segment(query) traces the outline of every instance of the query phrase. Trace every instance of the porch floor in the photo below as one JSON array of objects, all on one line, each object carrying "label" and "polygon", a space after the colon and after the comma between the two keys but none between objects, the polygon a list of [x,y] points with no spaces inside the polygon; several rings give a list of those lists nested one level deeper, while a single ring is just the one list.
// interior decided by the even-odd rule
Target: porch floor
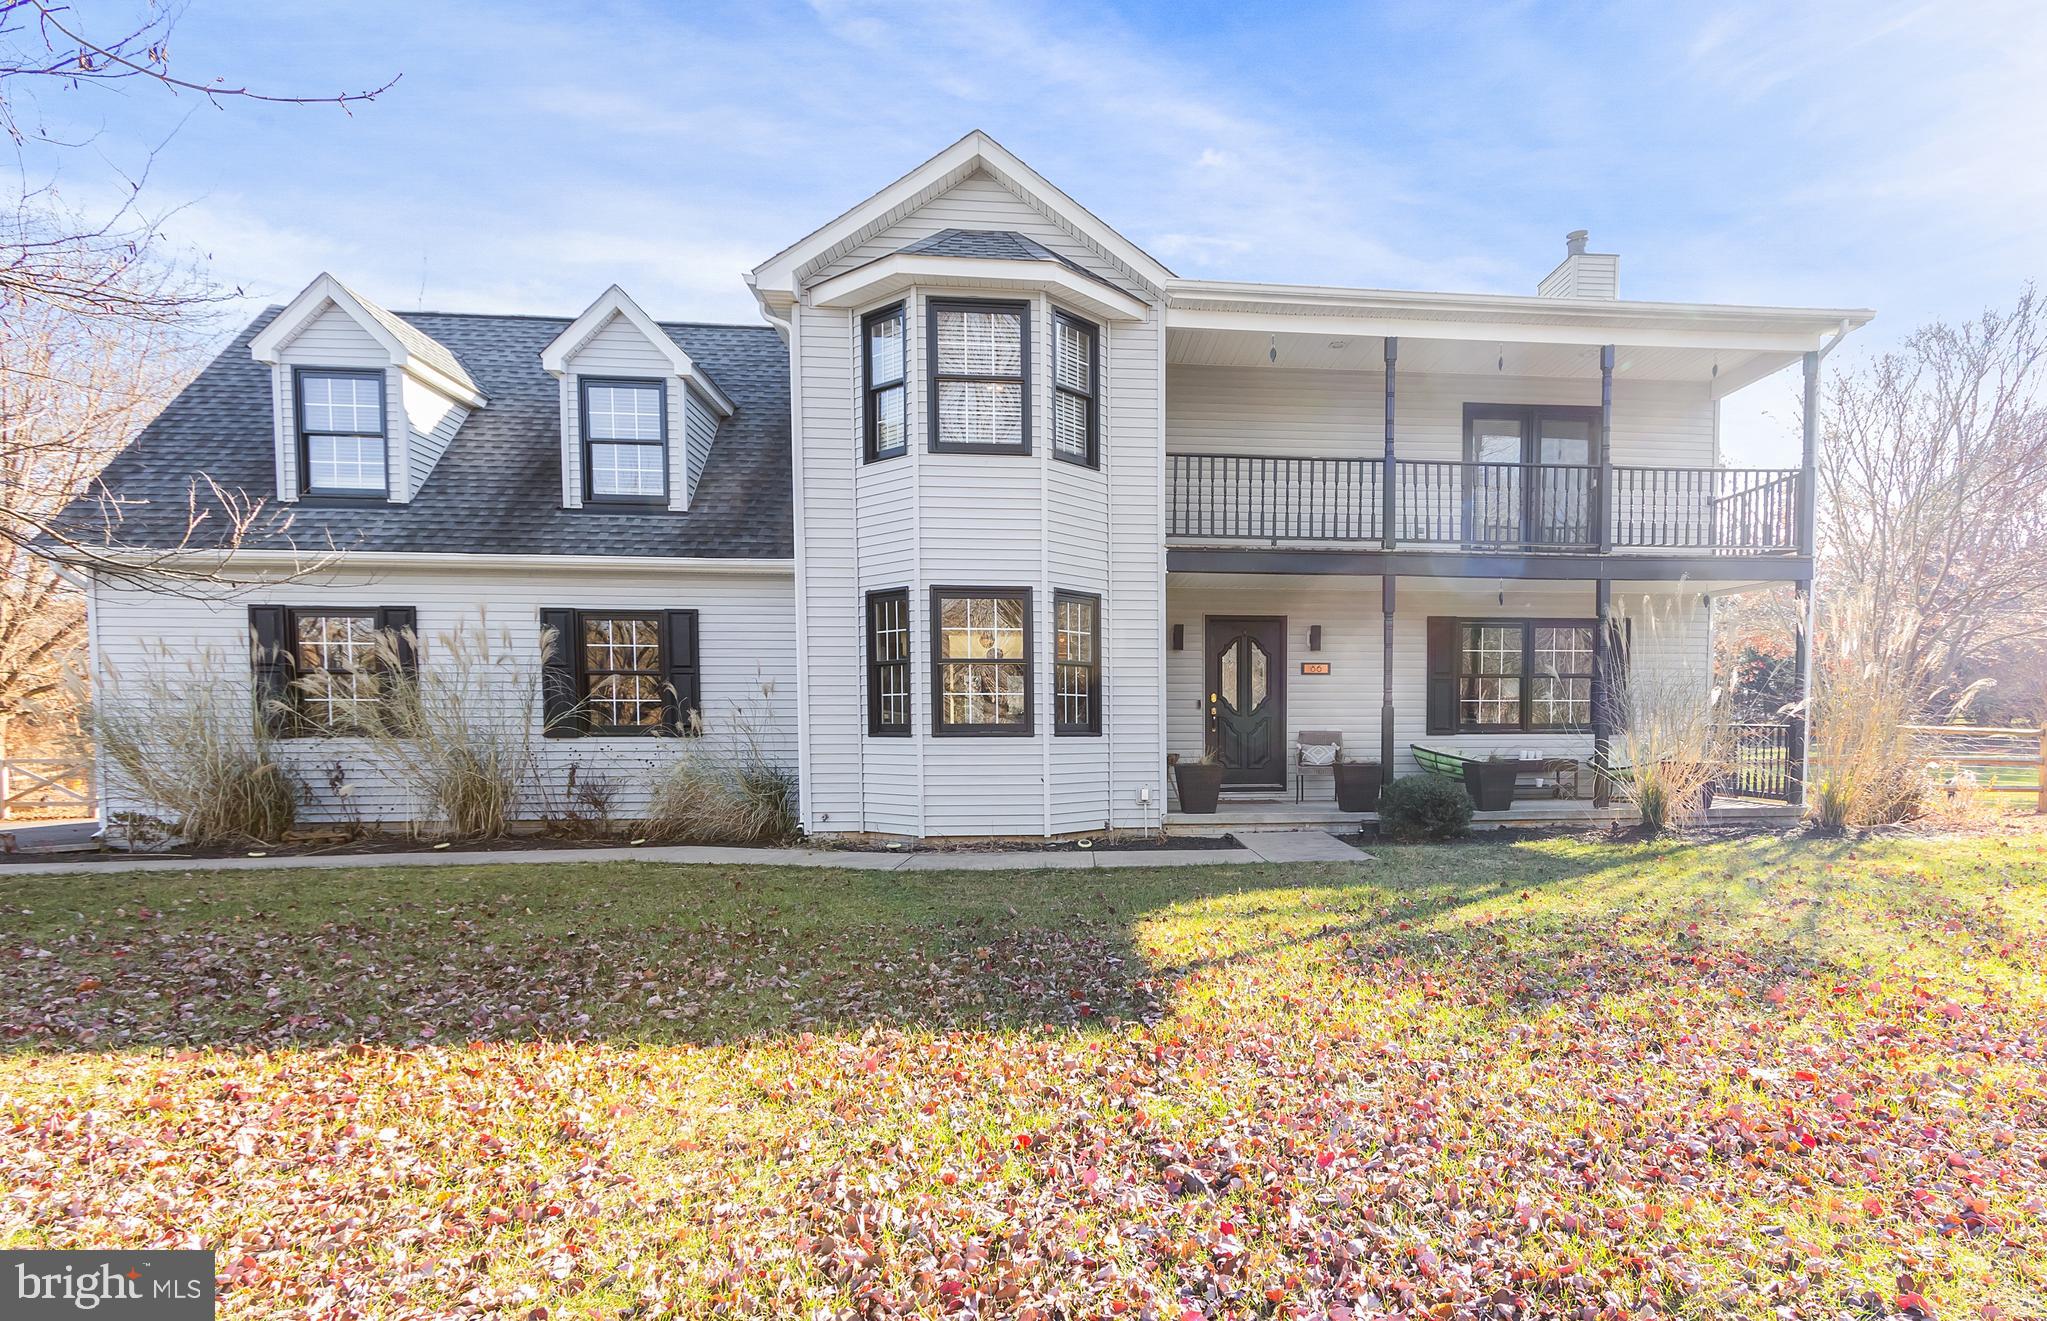
[{"label": "porch floor", "polygon": [[[1166,813],[1165,824],[1172,832],[1191,836],[1216,835],[1253,830],[1291,830],[1376,823],[1377,813],[1342,813],[1330,799],[1296,804],[1290,795],[1225,795],[1214,814],[1192,814],[1175,809]],[[1601,810],[1588,799],[1570,800],[1538,799],[1515,802],[1507,812],[1473,812],[1473,829],[1481,830],[1508,827],[1568,826],[1624,822],[1634,818],[1633,808],[1617,802]],[[1708,825],[1765,824],[1791,825],[1802,816],[1799,810],[1784,804],[1757,800],[1720,800],[1708,810]]]}]

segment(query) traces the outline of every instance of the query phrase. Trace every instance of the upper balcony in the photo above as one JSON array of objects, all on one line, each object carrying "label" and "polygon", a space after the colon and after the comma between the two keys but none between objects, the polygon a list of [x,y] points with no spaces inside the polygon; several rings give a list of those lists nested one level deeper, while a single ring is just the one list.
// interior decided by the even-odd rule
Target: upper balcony
[{"label": "upper balcony", "polygon": [[1544,282],[1544,296],[1458,295],[1177,281],[1167,311],[1165,450],[1167,567],[1187,572],[1293,572],[1409,575],[1801,580],[1811,573],[1817,439],[1809,400],[1796,465],[1723,467],[1724,439],[1738,452],[1755,444],[1754,436],[1722,437],[1721,401],[1768,378],[1816,389],[1821,354],[1868,312],[1635,302],[1616,299],[1610,278],[1596,292]]},{"label": "upper balcony", "polygon": [[1396,458],[1389,491],[1383,458],[1366,458],[1172,453],[1168,455],[1166,535],[1183,543],[1244,546],[1369,546],[1509,553],[1677,552],[1721,556],[1784,556],[1804,553],[1798,543],[1800,469],[1538,464]]}]

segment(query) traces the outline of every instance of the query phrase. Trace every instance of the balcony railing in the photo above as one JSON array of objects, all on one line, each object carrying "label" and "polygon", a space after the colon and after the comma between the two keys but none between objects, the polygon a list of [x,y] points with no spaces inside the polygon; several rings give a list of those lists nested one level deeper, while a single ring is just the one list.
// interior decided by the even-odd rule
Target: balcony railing
[{"label": "balcony railing", "polygon": [[[1394,545],[1540,553],[1596,552],[1605,544],[1617,550],[1676,550],[1729,555],[1791,554],[1797,550],[1800,472],[1793,470],[1618,466],[1607,469],[1609,490],[1601,491],[1601,467],[1398,459],[1392,467]],[[1168,457],[1168,535],[1181,538],[1266,543],[1383,543],[1384,465],[1380,459],[1171,453]]]}]

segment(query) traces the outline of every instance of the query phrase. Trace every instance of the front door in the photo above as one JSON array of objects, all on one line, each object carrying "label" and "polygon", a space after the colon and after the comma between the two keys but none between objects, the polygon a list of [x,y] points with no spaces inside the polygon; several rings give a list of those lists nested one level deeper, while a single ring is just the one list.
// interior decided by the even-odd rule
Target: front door
[{"label": "front door", "polygon": [[1286,718],[1285,713],[1285,620],[1281,618],[1211,618],[1207,620],[1207,683],[1206,702],[1209,745],[1225,767],[1223,781],[1226,786],[1266,788],[1285,787]]}]

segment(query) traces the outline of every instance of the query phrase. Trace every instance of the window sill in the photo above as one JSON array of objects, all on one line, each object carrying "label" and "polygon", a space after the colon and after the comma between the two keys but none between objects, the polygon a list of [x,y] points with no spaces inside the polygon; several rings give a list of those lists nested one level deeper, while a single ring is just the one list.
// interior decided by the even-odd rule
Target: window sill
[{"label": "window sill", "polygon": [[960,454],[1029,457],[1033,451],[1030,443],[1014,444],[950,444],[933,441],[928,444],[928,452],[935,454]]},{"label": "window sill", "polygon": [[1031,738],[1035,732],[1033,727],[973,726],[969,727],[934,727],[931,732],[933,737],[948,738]]}]

